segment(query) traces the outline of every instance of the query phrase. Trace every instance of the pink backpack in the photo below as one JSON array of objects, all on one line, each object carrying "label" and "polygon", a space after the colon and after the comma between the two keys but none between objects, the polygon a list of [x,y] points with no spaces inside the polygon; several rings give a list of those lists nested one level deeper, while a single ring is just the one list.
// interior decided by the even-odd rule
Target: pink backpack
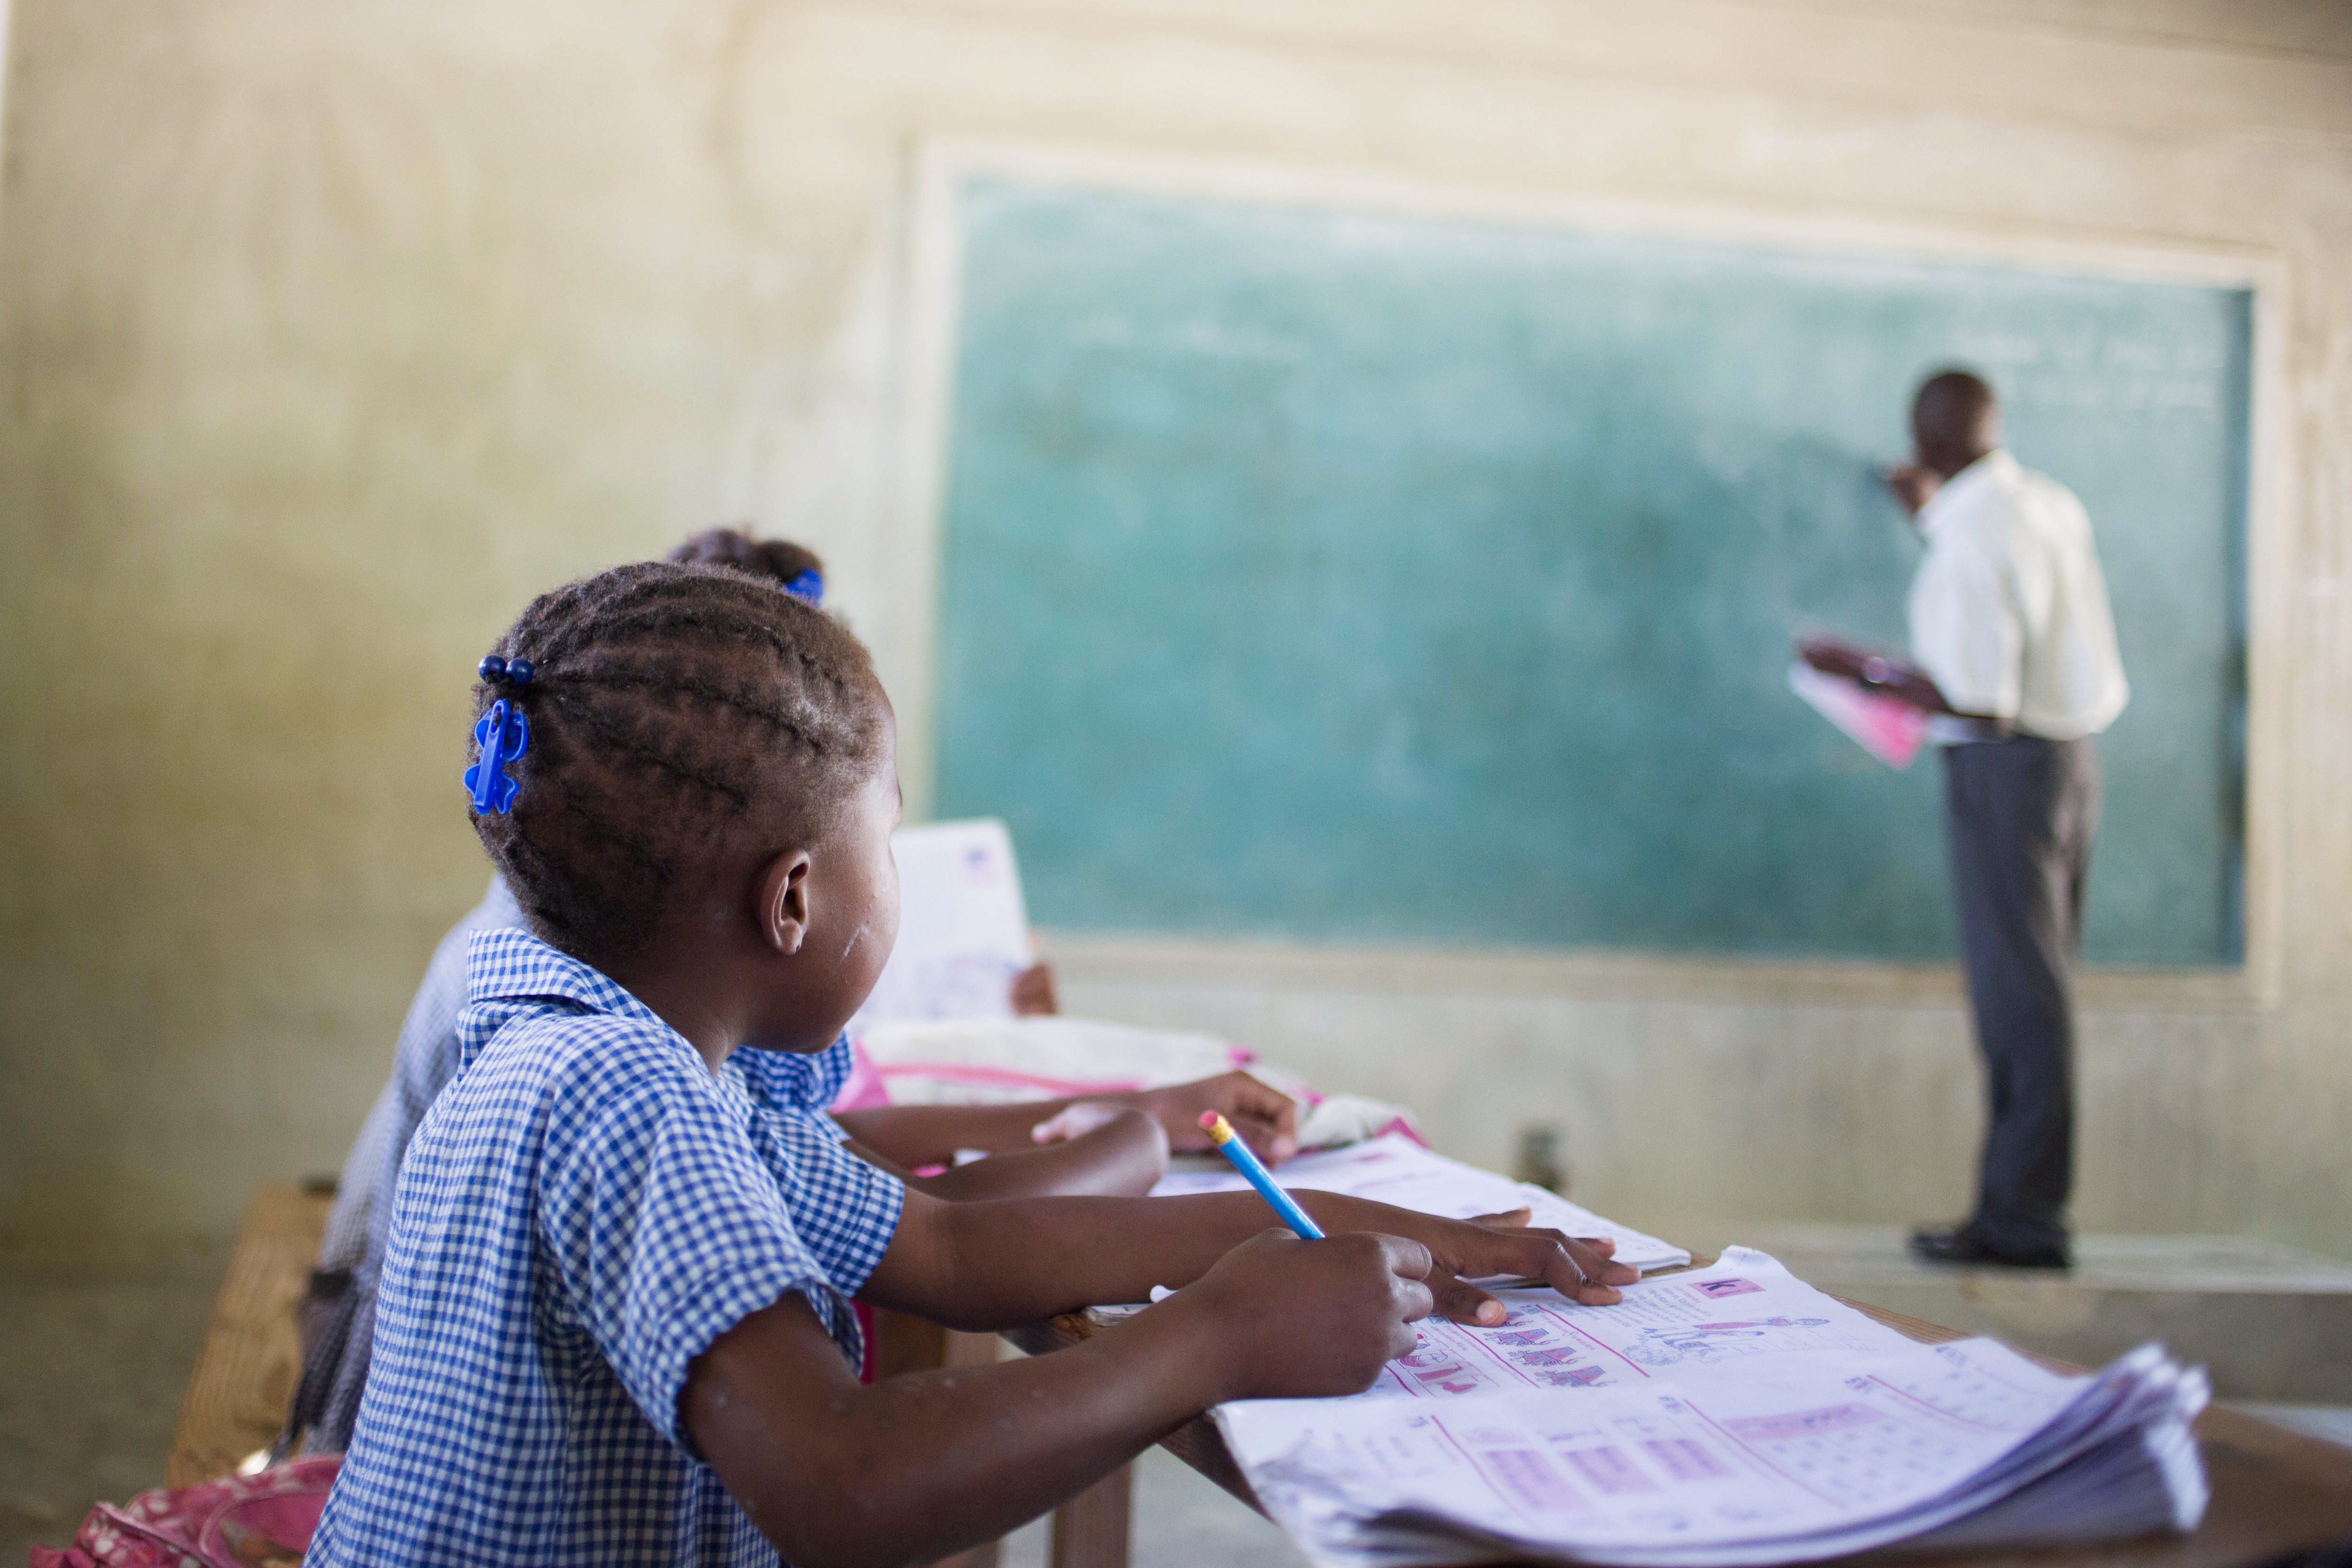
[{"label": "pink backpack", "polygon": [[30,1568],[297,1568],[310,1542],[341,1462],[340,1454],[299,1458],[245,1477],[228,1477],[186,1489],[149,1490],[121,1506],[100,1503],[87,1516],[73,1543],[62,1551],[34,1546]]}]

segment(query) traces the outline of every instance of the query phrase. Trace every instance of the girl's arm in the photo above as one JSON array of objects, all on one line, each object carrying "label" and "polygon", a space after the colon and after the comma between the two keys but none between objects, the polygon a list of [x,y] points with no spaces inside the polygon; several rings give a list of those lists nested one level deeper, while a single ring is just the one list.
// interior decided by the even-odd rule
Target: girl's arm
[{"label": "girl's arm", "polygon": [[1078,1137],[1041,1147],[1034,1145],[926,1176],[916,1176],[857,1139],[849,1145],[856,1155],[899,1176],[918,1191],[949,1201],[1085,1195],[1142,1197],[1166,1174],[1168,1142],[1158,1123],[1138,1110],[1118,1111],[1108,1122]]},{"label": "girl's arm", "polygon": [[[958,1329],[990,1330],[1038,1321],[1087,1304],[1145,1301],[1154,1285],[1176,1288],[1201,1278],[1229,1249],[1265,1229],[1273,1215],[1255,1193],[1224,1193],[1154,1198],[1065,1197],[949,1204],[909,1191],[890,1246],[859,1296],[878,1305],[922,1315]],[[1617,1286],[1638,1279],[1636,1270],[1611,1260],[1613,1242],[1573,1240],[1555,1231],[1520,1228],[1526,1212],[1474,1222],[1443,1219],[1333,1193],[1301,1191],[1295,1195],[1327,1234],[1370,1232],[1407,1238],[1428,1249],[1438,1312],[1463,1322],[1500,1322],[1503,1306],[1466,1280],[1495,1275],[1539,1279],[1587,1305],[1620,1301]]]},{"label": "girl's arm", "polygon": [[1198,1121],[1204,1111],[1220,1112],[1260,1156],[1279,1162],[1297,1153],[1297,1106],[1290,1097],[1242,1071],[1235,1071],[1192,1082],[1155,1090],[1112,1092],[1060,1099],[982,1106],[935,1105],[873,1108],[835,1113],[835,1120],[863,1145],[907,1168],[950,1163],[959,1150],[975,1149],[995,1154],[1037,1147],[1035,1130],[1082,1101],[1139,1109],[1160,1124],[1173,1149],[1197,1149],[1210,1146]]},{"label": "girl's arm", "polygon": [[1262,1237],[1235,1249],[1177,1297],[1068,1351],[989,1366],[921,1373],[862,1386],[798,1293],[739,1322],[690,1365],[678,1414],[696,1448],[783,1559],[803,1568],[896,1568],[997,1538],[1094,1483],[1195,1413],[1231,1397],[1335,1396],[1359,1391],[1414,1342],[1409,1321],[1429,1312],[1427,1251],[1409,1241],[1359,1233],[1306,1246],[1285,1234]]}]

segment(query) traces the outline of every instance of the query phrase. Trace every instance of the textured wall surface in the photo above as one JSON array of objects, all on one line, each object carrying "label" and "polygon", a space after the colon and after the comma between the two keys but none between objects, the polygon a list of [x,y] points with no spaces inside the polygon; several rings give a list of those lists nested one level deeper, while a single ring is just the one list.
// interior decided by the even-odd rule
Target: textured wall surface
[{"label": "textured wall surface", "polygon": [[[2343,588],[2352,538],[2352,24],[2330,0],[1806,0],[1802,3],[1367,0],[841,0],[829,4],[15,0],[0,207],[0,1232],[61,1243],[230,1228],[256,1182],[333,1166],[375,1088],[423,956],[483,879],[455,784],[469,665],[532,591],[731,517],[809,539],[832,559],[843,603],[919,711],[931,604],[891,525],[908,167],[925,138],[986,138],[1339,171],[1552,198],[1660,200],[2114,243],[2192,244],[2272,261],[2284,283],[2271,440],[2259,457],[2253,737],[2261,953],[2251,987],[2103,977],[2086,1020],[2083,1220],[2102,1227],[2252,1229],[2345,1251],[2352,1227],[2352,659]],[[1631,1215],[1902,1218],[1958,1209],[1974,1128],[1965,1021],[1948,977],[1591,961],[1439,959],[1069,944],[1070,1000],[1105,1013],[1226,1027],[1283,1060],[1422,1106],[1444,1144],[1490,1159],[1538,1113],[1567,1124],[1580,1196]]]}]

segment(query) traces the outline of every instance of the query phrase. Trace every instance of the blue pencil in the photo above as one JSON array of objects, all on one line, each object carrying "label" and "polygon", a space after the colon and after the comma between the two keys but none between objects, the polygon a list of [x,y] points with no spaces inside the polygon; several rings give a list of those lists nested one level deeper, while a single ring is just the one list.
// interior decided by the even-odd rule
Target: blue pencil
[{"label": "blue pencil", "polygon": [[1239,1139],[1224,1117],[1215,1112],[1205,1112],[1200,1119],[1200,1125],[1250,1184],[1260,1193],[1287,1226],[1303,1239],[1321,1239],[1325,1233],[1277,1182],[1250,1149]]}]

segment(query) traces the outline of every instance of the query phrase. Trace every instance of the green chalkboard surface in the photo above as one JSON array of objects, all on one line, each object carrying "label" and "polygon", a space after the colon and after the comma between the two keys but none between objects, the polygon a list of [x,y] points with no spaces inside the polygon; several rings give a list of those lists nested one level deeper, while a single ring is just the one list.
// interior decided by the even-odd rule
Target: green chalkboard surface
[{"label": "green chalkboard surface", "polygon": [[1934,756],[1898,775],[1868,758],[1787,691],[1791,629],[1824,627],[1898,645],[1916,542],[1874,473],[1904,450],[1908,392],[1933,367],[1974,365],[2003,392],[2012,451],[2076,489],[2097,528],[2135,700],[2103,742],[2108,788],[2085,936],[2092,959],[2191,966],[2239,961],[2243,518],[2252,310],[2245,290],[972,181],[959,193],[963,254],[943,544],[937,802],[941,815],[1001,814],[1013,828],[1036,920],[1076,929],[1732,954],[1931,958],[1953,950]]}]

